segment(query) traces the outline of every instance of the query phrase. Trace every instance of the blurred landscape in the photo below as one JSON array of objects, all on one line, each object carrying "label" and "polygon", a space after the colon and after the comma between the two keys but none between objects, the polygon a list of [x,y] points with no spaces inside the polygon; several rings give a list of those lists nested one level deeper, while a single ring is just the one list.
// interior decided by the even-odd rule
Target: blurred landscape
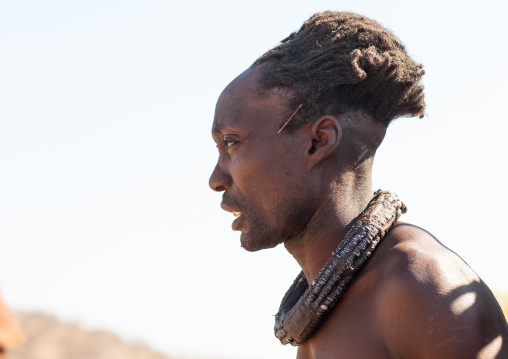
[{"label": "blurred landscape", "polygon": [[10,350],[7,354],[7,359],[110,359],[114,358],[131,359],[185,359],[181,357],[170,357],[154,351],[141,343],[130,343],[124,341],[116,335],[105,331],[84,329],[76,323],[65,323],[51,315],[40,313],[29,313],[17,312],[17,316],[25,337],[25,342],[22,347]]},{"label": "blurred landscape", "polygon": [[[9,350],[7,359],[108,359],[116,358],[129,359],[192,359],[182,357],[168,356],[153,350],[141,343],[129,342],[123,340],[115,334],[100,330],[88,330],[73,322],[67,323],[61,321],[52,315],[41,313],[31,313],[17,312],[16,315],[24,334],[25,343],[21,348]],[[500,293],[495,293],[506,317],[508,318],[508,294]]]}]

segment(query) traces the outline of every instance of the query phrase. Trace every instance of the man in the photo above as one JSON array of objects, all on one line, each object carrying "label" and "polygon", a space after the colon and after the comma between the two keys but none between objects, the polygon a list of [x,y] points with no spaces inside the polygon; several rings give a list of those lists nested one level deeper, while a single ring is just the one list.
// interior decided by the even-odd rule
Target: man
[{"label": "man", "polygon": [[499,306],[488,288],[467,264],[423,229],[397,220],[405,208],[395,195],[386,191],[373,192],[371,177],[374,156],[392,119],[402,116],[423,116],[425,107],[421,78],[424,72],[407,54],[405,48],[394,35],[374,21],[353,13],[326,12],[313,15],[302,27],[260,58],[226,87],[217,103],[212,134],[219,150],[219,159],[209,181],[212,189],[223,193],[222,208],[236,215],[232,228],[241,232],[241,244],[246,250],[255,251],[283,243],[303,269],[284,299],[276,319],[275,334],[282,342],[299,346],[297,358],[508,358],[508,326]]}]

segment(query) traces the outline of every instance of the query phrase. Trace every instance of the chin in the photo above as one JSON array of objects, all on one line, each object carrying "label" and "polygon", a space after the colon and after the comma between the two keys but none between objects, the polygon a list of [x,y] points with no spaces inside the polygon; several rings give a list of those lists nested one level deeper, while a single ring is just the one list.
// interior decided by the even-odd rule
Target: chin
[{"label": "chin", "polygon": [[279,236],[258,235],[254,235],[251,233],[242,233],[240,239],[241,243],[241,247],[250,252],[255,252],[263,249],[274,248],[279,244],[284,242],[283,237]]}]

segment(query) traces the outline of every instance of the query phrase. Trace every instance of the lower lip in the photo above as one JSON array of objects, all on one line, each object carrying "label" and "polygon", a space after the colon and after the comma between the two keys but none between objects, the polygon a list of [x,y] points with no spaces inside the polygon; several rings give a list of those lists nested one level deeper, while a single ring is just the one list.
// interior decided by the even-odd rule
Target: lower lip
[{"label": "lower lip", "polygon": [[243,214],[242,214],[236,218],[235,219],[232,223],[232,230],[236,231],[240,230],[240,223],[243,218]]}]

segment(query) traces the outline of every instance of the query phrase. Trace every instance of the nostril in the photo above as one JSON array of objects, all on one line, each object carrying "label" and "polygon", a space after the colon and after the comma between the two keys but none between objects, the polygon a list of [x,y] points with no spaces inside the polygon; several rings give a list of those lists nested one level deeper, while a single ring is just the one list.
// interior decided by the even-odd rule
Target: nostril
[{"label": "nostril", "polygon": [[215,191],[220,192],[227,190],[232,183],[232,179],[228,172],[224,171],[218,163],[214,169],[210,177],[209,181],[209,185],[211,189]]}]

